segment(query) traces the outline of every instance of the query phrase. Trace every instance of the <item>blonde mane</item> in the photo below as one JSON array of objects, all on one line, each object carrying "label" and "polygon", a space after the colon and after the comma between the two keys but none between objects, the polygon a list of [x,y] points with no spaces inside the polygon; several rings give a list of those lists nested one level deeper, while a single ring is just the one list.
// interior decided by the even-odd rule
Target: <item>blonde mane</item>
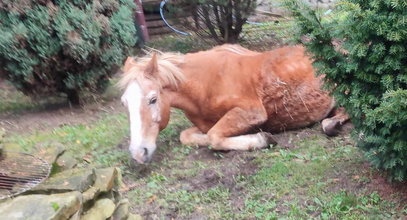
[{"label": "blonde mane", "polygon": [[[148,54],[143,57],[139,58],[134,58],[130,61],[126,61],[124,73],[118,83],[119,88],[124,89],[132,82],[136,81],[141,83],[145,78],[156,80],[159,84],[160,88],[163,88],[165,86],[172,86],[177,88],[179,84],[185,80],[184,74],[179,66],[180,64],[184,63],[184,55],[177,53],[165,53],[158,51],[153,52],[151,50]],[[158,69],[154,75],[155,76],[149,76],[144,73],[147,66],[151,60],[154,53],[156,53],[157,59],[157,67]],[[126,66],[131,65],[128,67]]]}]

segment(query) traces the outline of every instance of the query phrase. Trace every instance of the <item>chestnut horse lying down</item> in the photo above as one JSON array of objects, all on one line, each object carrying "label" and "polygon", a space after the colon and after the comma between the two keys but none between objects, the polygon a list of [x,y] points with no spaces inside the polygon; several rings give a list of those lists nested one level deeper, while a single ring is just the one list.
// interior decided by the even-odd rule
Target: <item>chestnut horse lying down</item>
[{"label": "chestnut horse lying down", "polygon": [[[125,91],[122,97],[123,104],[127,106],[130,120],[131,140],[129,149],[133,158],[140,163],[149,162],[156,148],[156,139],[160,130],[164,129],[168,124],[171,106],[181,109],[194,126],[183,131],[180,136],[181,142],[186,145],[212,146],[213,150],[247,150],[264,148],[276,143],[269,132],[277,132],[304,127],[323,120],[322,125],[324,132],[330,135],[334,134],[334,129],[348,120],[348,116],[342,111],[334,110],[334,101],[326,91],[321,90],[321,77],[315,77],[314,72],[310,59],[304,53],[304,48],[300,46],[286,47],[262,53],[252,51],[236,45],[222,45],[210,50],[187,54],[163,53],[155,53],[139,59],[131,57],[127,59],[123,68],[124,73],[119,84]],[[328,114],[333,117],[327,119]]]}]

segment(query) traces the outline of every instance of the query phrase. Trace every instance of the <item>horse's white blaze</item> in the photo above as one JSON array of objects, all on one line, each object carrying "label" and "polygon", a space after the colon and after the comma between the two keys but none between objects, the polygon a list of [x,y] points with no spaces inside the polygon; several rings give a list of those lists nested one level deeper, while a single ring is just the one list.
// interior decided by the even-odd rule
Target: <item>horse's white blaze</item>
[{"label": "horse's white blaze", "polygon": [[152,91],[148,93],[147,97],[151,98],[152,97],[157,95],[157,92],[156,91]]},{"label": "horse's white blaze", "polygon": [[139,85],[135,81],[127,87],[126,91],[123,96],[123,100],[127,104],[128,112],[129,110],[130,126],[131,140],[130,144],[129,149],[133,157],[137,154],[141,145],[142,141],[142,128],[141,111],[142,91]]}]

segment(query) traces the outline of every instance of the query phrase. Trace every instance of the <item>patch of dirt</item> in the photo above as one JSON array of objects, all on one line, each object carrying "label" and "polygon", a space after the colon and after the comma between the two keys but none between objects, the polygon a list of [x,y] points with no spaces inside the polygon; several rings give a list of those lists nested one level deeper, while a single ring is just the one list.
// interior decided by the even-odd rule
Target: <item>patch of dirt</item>
[{"label": "patch of dirt", "polygon": [[383,198],[387,200],[393,200],[395,199],[391,197],[391,195],[396,194],[400,194],[403,199],[398,201],[400,205],[400,208],[405,206],[406,204],[407,206],[407,183],[406,181],[399,183],[401,182],[395,182],[389,183],[383,175],[376,171],[373,175],[370,182],[365,187],[369,189],[367,190],[372,192],[377,191],[379,195]]},{"label": "patch of dirt", "polygon": [[[255,173],[257,169],[257,165],[253,161],[256,157],[251,156],[246,152],[232,151],[216,152],[204,147],[199,148],[194,150],[194,152],[189,154],[185,160],[186,166],[193,166],[188,161],[199,161],[209,165],[216,164],[215,166],[200,170],[198,174],[192,177],[185,177],[181,175],[177,177],[179,184],[188,186],[185,189],[189,191],[202,190],[206,190],[218,186],[220,184],[233,191],[236,184],[235,178],[238,176],[249,176]],[[132,169],[144,177],[152,172],[148,165],[144,166],[139,165],[135,165]],[[161,152],[154,155],[153,163],[160,163],[165,158],[167,159],[173,157],[167,152]]]},{"label": "patch of dirt", "polygon": [[62,104],[49,106],[43,110],[34,112],[30,112],[22,114],[4,115],[0,115],[0,127],[3,127],[9,133],[29,133],[38,130],[44,130],[51,128],[60,127],[66,125],[72,125],[91,122],[96,120],[100,117],[100,113],[113,114],[119,112],[125,112],[125,110],[120,103],[120,100],[116,99],[111,102],[101,103],[95,103],[79,108],[72,108],[66,104]]},{"label": "patch of dirt", "polygon": [[[288,131],[276,134],[273,134],[274,139],[275,139],[280,147],[287,149],[291,148],[294,149],[299,147],[295,145],[295,143],[300,141],[314,136],[323,135],[323,132],[320,123],[317,123],[313,125],[313,126],[301,129]],[[353,126],[349,121],[348,123],[346,123],[340,128],[339,132],[339,136],[343,136],[348,134],[352,131],[354,127]]]},{"label": "patch of dirt", "polygon": [[296,130],[288,131],[276,134],[273,134],[274,139],[276,140],[279,146],[286,149],[291,148],[297,148],[299,147],[295,145],[295,143],[300,141],[300,140],[308,138],[314,136],[321,135],[321,131],[315,128],[321,125],[319,125],[318,123],[318,125],[314,125],[313,127],[301,129],[302,130]]},{"label": "patch of dirt", "polygon": [[205,147],[199,147],[196,154],[192,154],[188,155],[188,160],[192,160],[203,161],[207,162],[208,161],[213,161],[217,159],[220,159],[213,153],[215,152]]},{"label": "patch of dirt", "polygon": [[[73,125],[92,122],[100,118],[100,113],[112,114],[126,111],[120,102],[120,98],[111,98],[104,100],[92,101],[81,107],[72,107],[66,102],[62,102],[50,104],[45,104],[37,110],[33,110],[16,113],[12,112],[6,113],[0,113],[0,127],[5,129],[9,134],[14,133],[30,133],[37,130],[45,130],[63,126],[66,125]],[[4,81],[0,81],[0,90],[16,91],[15,89],[8,85]]]},{"label": "patch of dirt", "polygon": [[204,148],[204,150],[200,150],[201,155],[207,155],[207,158],[213,157],[214,158],[205,161],[210,164],[213,160],[223,160],[221,167],[203,169],[198,175],[192,178],[185,180],[190,186],[190,190],[206,190],[215,187],[220,184],[226,187],[231,191],[238,190],[235,189],[236,183],[236,178],[242,177],[246,177],[254,174],[257,169],[257,165],[253,163],[254,157],[246,156],[241,152],[233,151],[224,153],[224,159],[219,159],[214,156],[210,156],[215,154],[209,150]]},{"label": "patch of dirt", "polygon": [[[186,220],[207,220],[208,218],[207,216],[202,213],[194,213],[192,214],[186,218],[178,218],[181,220],[185,219]],[[179,216],[172,216],[171,220],[172,219],[174,219],[178,217]]]},{"label": "patch of dirt", "polygon": [[[365,191],[365,194],[376,192],[380,195],[382,199],[395,202],[401,208],[407,205],[407,181],[401,182],[389,182],[387,179],[386,174],[377,170],[372,168],[368,162],[364,162],[364,163],[357,167],[349,168],[344,167],[342,170],[344,171],[335,176],[330,177],[333,181],[330,191],[339,192],[344,189],[354,193],[360,193]],[[397,195],[402,195],[395,198],[392,196]]]},{"label": "patch of dirt", "polygon": [[[256,152],[241,152],[237,151],[221,152],[215,152],[205,147],[201,147],[188,154],[183,163],[172,169],[177,169],[181,170],[185,168],[190,168],[195,165],[190,161],[201,161],[209,167],[200,169],[194,176],[186,176],[181,172],[178,177],[175,173],[176,183],[168,185],[168,190],[172,191],[185,190],[189,192],[204,191],[220,186],[228,189],[231,196],[229,198],[234,208],[240,207],[244,208],[244,200],[242,200],[244,190],[242,185],[239,184],[239,178],[245,178],[256,173],[258,166],[254,161]],[[153,219],[158,218],[157,213],[164,214],[169,219],[208,219],[199,210],[192,213],[186,218],[179,217],[179,211],[178,207],[171,207],[164,208],[154,203],[147,203],[141,209],[133,210],[147,219]],[[132,171],[139,173],[138,178],[149,176],[154,168],[145,166],[138,166],[137,171]],[[167,148],[168,152],[160,154],[153,163],[158,163],[159,168],[163,156],[167,159],[173,157]],[[134,178],[128,177],[124,177],[126,185],[134,183]]]}]

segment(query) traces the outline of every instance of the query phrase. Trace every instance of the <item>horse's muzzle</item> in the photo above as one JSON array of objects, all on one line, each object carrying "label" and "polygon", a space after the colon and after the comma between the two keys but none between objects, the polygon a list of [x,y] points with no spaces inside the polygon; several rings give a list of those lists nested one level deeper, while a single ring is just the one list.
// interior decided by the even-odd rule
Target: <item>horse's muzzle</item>
[{"label": "horse's muzzle", "polygon": [[151,160],[151,155],[150,157],[148,148],[142,147],[142,150],[137,153],[134,155],[133,156],[134,161],[135,161],[140,164],[145,164],[150,162]]}]

